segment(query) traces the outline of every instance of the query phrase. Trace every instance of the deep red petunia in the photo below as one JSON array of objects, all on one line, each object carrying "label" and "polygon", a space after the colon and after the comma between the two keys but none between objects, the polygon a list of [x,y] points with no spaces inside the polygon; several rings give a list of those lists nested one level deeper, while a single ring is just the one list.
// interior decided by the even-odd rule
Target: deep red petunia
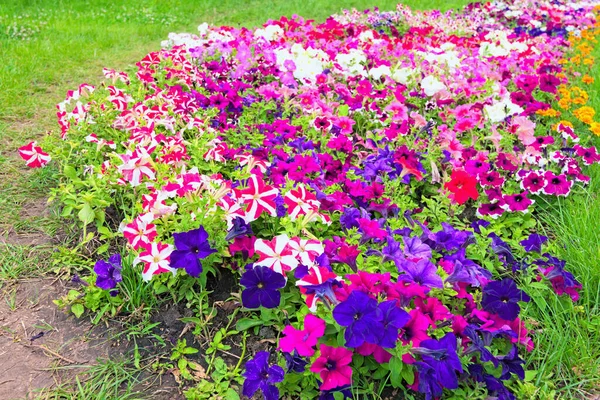
[{"label": "deep red petunia", "polygon": [[466,172],[462,170],[454,170],[451,175],[451,180],[444,185],[447,190],[451,192],[451,199],[460,204],[464,204],[470,199],[477,200],[479,194],[477,190],[477,182],[476,177],[470,175]]}]

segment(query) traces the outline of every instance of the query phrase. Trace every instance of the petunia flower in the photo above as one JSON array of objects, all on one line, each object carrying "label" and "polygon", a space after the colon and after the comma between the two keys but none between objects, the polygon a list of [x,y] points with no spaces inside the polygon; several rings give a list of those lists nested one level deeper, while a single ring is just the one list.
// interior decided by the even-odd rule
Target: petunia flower
[{"label": "petunia flower", "polygon": [[306,274],[302,276],[296,281],[296,285],[299,287],[300,291],[305,297],[306,304],[311,312],[316,312],[318,300],[322,302],[328,307],[338,304],[338,301],[335,292],[335,288],[341,287],[342,283],[341,279],[327,267],[318,266],[318,267],[309,268]]},{"label": "petunia flower", "polygon": [[278,306],[280,302],[281,296],[279,289],[283,288],[286,284],[286,280],[284,276],[264,266],[257,265],[244,273],[240,280],[240,284],[246,288],[242,292],[242,303],[245,308],[257,308],[261,307],[270,308],[274,308]]},{"label": "petunia flower", "polygon": [[281,367],[277,365],[269,365],[269,353],[265,351],[257,352],[254,358],[246,362],[245,367],[245,371],[241,374],[245,378],[242,391],[244,396],[251,397],[260,389],[265,400],[279,400],[279,389],[273,384],[283,381],[285,373]]},{"label": "petunia flower", "polygon": [[247,187],[240,190],[236,190],[237,196],[242,204],[246,205],[245,213],[247,218],[246,221],[251,222],[257,219],[265,212],[274,217],[277,216],[277,205],[274,199],[279,195],[279,191],[275,188],[265,184],[262,178],[252,174],[248,180]]},{"label": "petunia flower", "polygon": [[173,246],[169,244],[152,242],[148,247],[142,251],[134,261],[134,266],[140,262],[144,262],[144,266],[142,276],[145,281],[149,281],[153,275],[159,274],[165,272],[171,272],[175,274],[176,270],[170,266],[170,256],[173,250]]},{"label": "petunia flower", "polygon": [[45,166],[51,159],[48,153],[44,152],[41,147],[37,146],[37,142],[33,141],[26,145],[19,148],[18,150],[19,154],[23,160],[25,160],[26,165],[31,168],[39,168]]},{"label": "petunia flower", "polygon": [[515,320],[521,310],[517,302],[521,301],[528,302],[530,299],[528,295],[518,288],[513,280],[508,277],[500,281],[491,281],[483,288],[483,295],[481,303],[485,311],[497,314],[502,318],[509,321]]},{"label": "petunia flower", "polygon": [[325,321],[309,313],[304,320],[304,330],[299,330],[289,325],[284,328],[282,332],[286,337],[281,338],[279,344],[279,349],[288,353],[295,351],[301,356],[310,357],[314,354],[314,347],[317,343],[319,338],[323,336],[325,331]]},{"label": "petunia flower", "polygon": [[123,235],[134,250],[144,249],[148,248],[157,235],[156,227],[152,222],[155,218],[152,213],[145,213],[135,218],[131,223],[126,225],[123,229]]},{"label": "petunia flower", "polygon": [[259,257],[257,264],[266,266],[279,273],[284,274],[288,271],[294,270],[299,264],[289,245],[291,240],[286,234],[280,234],[271,240],[257,239],[254,244],[254,249]]},{"label": "petunia flower", "polygon": [[402,280],[416,283],[420,285],[432,288],[443,288],[443,282],[441,278],[437,273],[437,269],[435,265],[431,263],[428,259],[420,259],[416,262],[406,260],[399,263],[398,271],[405,273],[399,276],[397,280]]},{"label": "petunia flower", "polygon": [[411,319],[410,315],[405,311],[399,308],[395,300],[388,300],[379,304],[378,307],[382,314],[382,329],[377,334],[379,340],[378,345],[384,348],[395,348],[399,337],[399,329],[405,326],[407,322]]},{"label": "petunia flower", "polygon": [[199,228],[185,232],[173,234],[175,245],[175,249],[171,254],[171,267],[178,269],[185,269],[188,275],[194,277],[198,277],[202,271],[202,267],[201,260],[216,252],[216,250],[212,248],[208,242],[208,234],[202,226]]},{"label": "petunia flower", "polygon": [[542,245],[548,241],[548,237],[534,233],[526,239],[519,242],[523,247],[525,251],[529,252],[533,251],[541,254]]},{"label": "petunia flower", "polygon": [[438,381],[444,388],[453,389],[458,388],[458,379],[455,371],[462,373],[463,369],[457,354],[457,337],[452,333],[447,333],[442,339],[438,340],[432,339],[428,339],[421,342],[418,347],[413,349],[413,353],[422,355],[423,362],[433,368]]},{"label": "petunia flower", "polygon": [[228,241],[236,238],[240,236],[248,236],[253,235],[252,229],[249,223],[246,223],[244,219],[240,217],[235,217],[232,222],[232,226],[229,230],[225,238]]},{"label": "petunia flower", "polygon": [[352,352],[346,348],[340,347],[332,347],[325,345],[321,345],[319,356],[310,367],[310,371],[319,374],[322,381],[320,388],[323,391],[344,387],[352,383],[352,369],[349,365],[352,360]]},{"label": "petunia flower", "polygon": [[344,335],[347,347],[357,347],[366,342],[368,343],[377,344],[379,341],[378,335],[382,328],[383,315],[382,310],[378,308],[377,301],[360,291],[353,291],[346,300],[337,305],[333,311],[333,316],[336,322],[340,325],[346,327]]},{"label": "petunia flower", "polygon": [[105,290],[111,290],[115,288],[118,282],[122,281],[121,271],[122,267],[121,260],[121,255],[117,253],[109,257],[108,261],[99,260],[95,263],[94,270],[97,276],[96,281],[96,286]]},{"label": "petunia flower", "polygon": [[476,185],[477,185],[477,181],[475,177],[462,170],[454,170],[451,175],[451,180],[443,185],[451,194],[451,199],[459,204],[464,204],[470,199],[477,200],[479,195]]}]

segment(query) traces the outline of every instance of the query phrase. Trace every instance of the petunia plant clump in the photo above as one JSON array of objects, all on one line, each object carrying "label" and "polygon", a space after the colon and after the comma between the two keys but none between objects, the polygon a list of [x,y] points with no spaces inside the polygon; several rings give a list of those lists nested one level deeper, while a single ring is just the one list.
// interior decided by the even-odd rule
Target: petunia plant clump
[{"label": "petunia plant clump", "polygon": [[[161,294],[186,279],[203,290],[210,275],[227,268],[239,276],[239,301],[246,315],[278,313],[277,344],[247,357],[241,394],[248,397],[346,399],[369,388],[380,393],[419,393],[427,399],[440,398],[462,389],[483,398],[513,399],[514,382],[525,379],[524,363],[536,340],[522,310],[547,287],[576,302],[582,285],[563,262],[552,254],[554,243],[541,233],[535,210],[539,205],[581,190],[590,182],[585,167],[600,161],[591,137],[598,134],[591,110],[579,108],[571,113],[557,111],[579,74],[562,67],[571,51],[569,39],[582,34],[597,21],[592,5],[567,1],[514,1],[471,4],[459,12],[415,12],[400,4],[395,11],[347,11],[319,23],[297,17],[269,21],[260,29],[200,26],[198,34],[171,34],[163,49],[147,55],[128,73],[104,69],[105,81],[96,87],[84,83],[58,105],[59,135],[23,147],[19,152],[31,168],[57,163],[62,180],[53,197],[66,203],[62,214],[96,226],[98,238],[107,242],[98,255],[123,236],[135,270]],[[111,295],[119,296],[120,258],[113,255],[108,262],[98,261],[88,288],[111,290]],[[108,206],[118,210],[121,224],[112,224],[105,217]],[[72,190],[83,194],[73,201]]]}]

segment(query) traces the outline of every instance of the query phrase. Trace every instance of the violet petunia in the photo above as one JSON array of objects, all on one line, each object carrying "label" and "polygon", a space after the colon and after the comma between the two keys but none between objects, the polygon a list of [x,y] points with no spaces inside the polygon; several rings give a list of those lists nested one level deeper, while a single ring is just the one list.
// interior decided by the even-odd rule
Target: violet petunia
[{"label": "violet petunia", "polygon": [[508,277],[500,281],[491,281],[483,288],[483,295],[481,303],[485,311],[497,314],[500,318],[511,321],[516,319],[520,311],[519,301],[529,302],[530,298],[526,293],[519,289],[513,280]]},{"label": "violet petunia", "polygon": [[279,389],[273,384],[283,381],[285,373],[281,367],[277,365],[269,365],[269,353],[265,351],[257,352],[253,359],[246,362],[244,374],[242,374],[245,378],[242,391],[244,396],[251,397],[260,389],[265,400],[279,400]]},{"label": "violet petunia", "polygon": [[99,260],[95,263],[94,270],[97,276],[96,281],[96,286],[105,290],[111,290],[115,288],[117,284],[122,281],[121,269],[122,271],[121,254],[115,254],[109,257],[108,261]]},{"label": "violet petunia", "polygon": [[346,300],[337,305],[333,311],[333,316],[336,322],[340,325],[347,328],[344,335],[347,347],[357,347],[366,342],[368,343],[377,344],[379,340],[378,335],[382,328],[382,322],[383,316],[382,312],[377,306],[377,301],[360,291],[353,291]]},{"label": "violet petunia", "polygon": [[175,245],[175,249],[170,256],[170,267],[178,269],[184,269],[191,277],[198,277],[202,271],[202,267],[201,260],[216,252],[210,245],[208,241],[208,234],[202,226],[197,229],[191,230],[187,232],[175,233],[173,235]]},{"label": "violet petunia", "polygon": [[541,254],[542,245],[548,241],[548,237],[534,233],[526,239],[519,242],[527,252],[533,251]]},{"label": "violet petunia", "polygon": [[407,260],[400,262],[399,271],[404,273],[399,276],[397,280],[401,280],[418,283],[420,285],[428,287],[443,288],[443,282],[441,278],[437,273],[437,268],[427,259],[420,259],[416,262],[414,262]]},{"label": "violet petunia", "polygon": [[242,303],[245,308],[256,308],[261,307],[270,308],[274,308],[278,306],[280,302],[281,296],[279,289],[283,288],[286,284],[286,280],[284,276],[274,271],[267,267],[261,266],[256,266],[243,274],[240,280],[240,284],[245,287],[242,293]]}]

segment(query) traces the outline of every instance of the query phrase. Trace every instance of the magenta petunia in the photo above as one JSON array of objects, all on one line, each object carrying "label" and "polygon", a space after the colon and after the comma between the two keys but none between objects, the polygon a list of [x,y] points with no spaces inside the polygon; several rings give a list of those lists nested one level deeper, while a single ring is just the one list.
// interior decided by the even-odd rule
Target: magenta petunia
[{"label": "magenta petunia", "polygon": [[284,328],[282,333],[286,336],[280,339],[279,345],[279,349],[285,352],[292,353],[295,349],[300,356],[311,357],[315,351],[314,347],[318,343],[318,339],[324,335],[326,323],[323,320],[309,313],[304,320],[304,330],[299,330],[289,325]]}]

